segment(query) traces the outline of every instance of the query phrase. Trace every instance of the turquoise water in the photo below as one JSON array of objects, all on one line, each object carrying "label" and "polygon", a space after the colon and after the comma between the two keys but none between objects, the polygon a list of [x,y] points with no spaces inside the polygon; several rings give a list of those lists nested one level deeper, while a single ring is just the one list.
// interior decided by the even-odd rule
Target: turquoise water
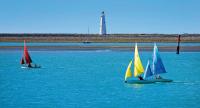
[{"label": "turquoise water", "polygon": [[[179,55],[177,55],[173,52],[162,52],[160,53],[168,73],[162,76],[168,78],[175,80],[173,83],[162,83],[142,85],[129,85],[124,83],[124,74],[129,61],[133,56],[133,52],[125,52],[103,51],[29,51],[34,62],[42,65],[42,69],[22,69],[19,64],[22,53],[21,51],[0,51],[0,108],[50,108],[74,108],[81,107],[85,108],[89,107],[98,108],[126,108],[131,107],[138,108],[136,107],[163,108],[186,108],[190,107],[199,108],[200,98],[200,92],[199,94],[200,86],[200,52],[183,52]],[[152,52],[139,52],[143,63],[143,65],[146,65],[148,59],[151,59]]]},{"label": "turquoise water", "polygon": [[[27,43],[28,46],[133,46],[136,44],[134,43],[91,43],[87,44],[83,43],[50,43],[46,42],[48,43]],[[21,42],[22,43],[18,42],[0,42],[0,46],[22,46],[25,44]],[[157,43],[158,46],[177,46],[177,43]],[[200,46],[200,43],[180,43],[181,46]],[[153,43],[138,43],[139,46],[153,46]]]}]

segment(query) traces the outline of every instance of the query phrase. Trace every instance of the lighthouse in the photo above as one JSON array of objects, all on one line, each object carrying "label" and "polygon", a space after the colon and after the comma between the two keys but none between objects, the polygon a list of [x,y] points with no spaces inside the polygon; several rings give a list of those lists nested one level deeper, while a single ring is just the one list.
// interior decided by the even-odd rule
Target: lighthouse
[{"label": "lighthouse", "polygon": [[99,34],[102,35],[106,35],[106,28],[105,15],[103,10],[101,17],[100,18],[100,30]]}]

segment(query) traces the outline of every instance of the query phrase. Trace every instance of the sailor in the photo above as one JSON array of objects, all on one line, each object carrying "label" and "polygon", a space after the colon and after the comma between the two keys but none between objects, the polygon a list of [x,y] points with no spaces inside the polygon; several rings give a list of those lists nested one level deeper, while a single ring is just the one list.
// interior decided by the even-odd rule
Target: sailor
[{"label": "sailor", "polygon": [[158,76],[157,74],[156,79],[162,79],[162,78],[159,74]]},{"label": "sailor", "polygon": [[140,76],[138,76],[139,81],[140,80],[145,80]]},{"label": "sailor", "polygon": [[30,63],[29,62],[28,67],[32,67]]}]

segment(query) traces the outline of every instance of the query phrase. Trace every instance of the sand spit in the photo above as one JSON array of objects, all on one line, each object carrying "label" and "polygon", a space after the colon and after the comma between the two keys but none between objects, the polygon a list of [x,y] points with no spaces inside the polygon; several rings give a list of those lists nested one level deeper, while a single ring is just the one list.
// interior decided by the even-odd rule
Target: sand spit
[{"label": "sand spit", "polygon": [[[89,34],[91,35],[85,34],[0,34],[0,42],[23,42],[23,40],[27,40],[27,42],[176,42],[178,34],[110,34],[103,36],[95,34]],[[181,42],[200,42],[200,35],[198,34],[183,34],[185,35],[181,35]]]}]

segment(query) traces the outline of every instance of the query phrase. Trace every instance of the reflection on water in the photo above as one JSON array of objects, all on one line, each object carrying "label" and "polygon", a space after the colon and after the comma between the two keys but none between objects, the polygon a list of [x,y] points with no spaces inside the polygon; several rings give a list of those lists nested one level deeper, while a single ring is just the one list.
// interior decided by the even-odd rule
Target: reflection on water
[{"label": "reflection on water", "polygon": [[126,87],[130,87],[135,89],[139,89],[143,87],[144,87],[145,84],[125,84]]}]

